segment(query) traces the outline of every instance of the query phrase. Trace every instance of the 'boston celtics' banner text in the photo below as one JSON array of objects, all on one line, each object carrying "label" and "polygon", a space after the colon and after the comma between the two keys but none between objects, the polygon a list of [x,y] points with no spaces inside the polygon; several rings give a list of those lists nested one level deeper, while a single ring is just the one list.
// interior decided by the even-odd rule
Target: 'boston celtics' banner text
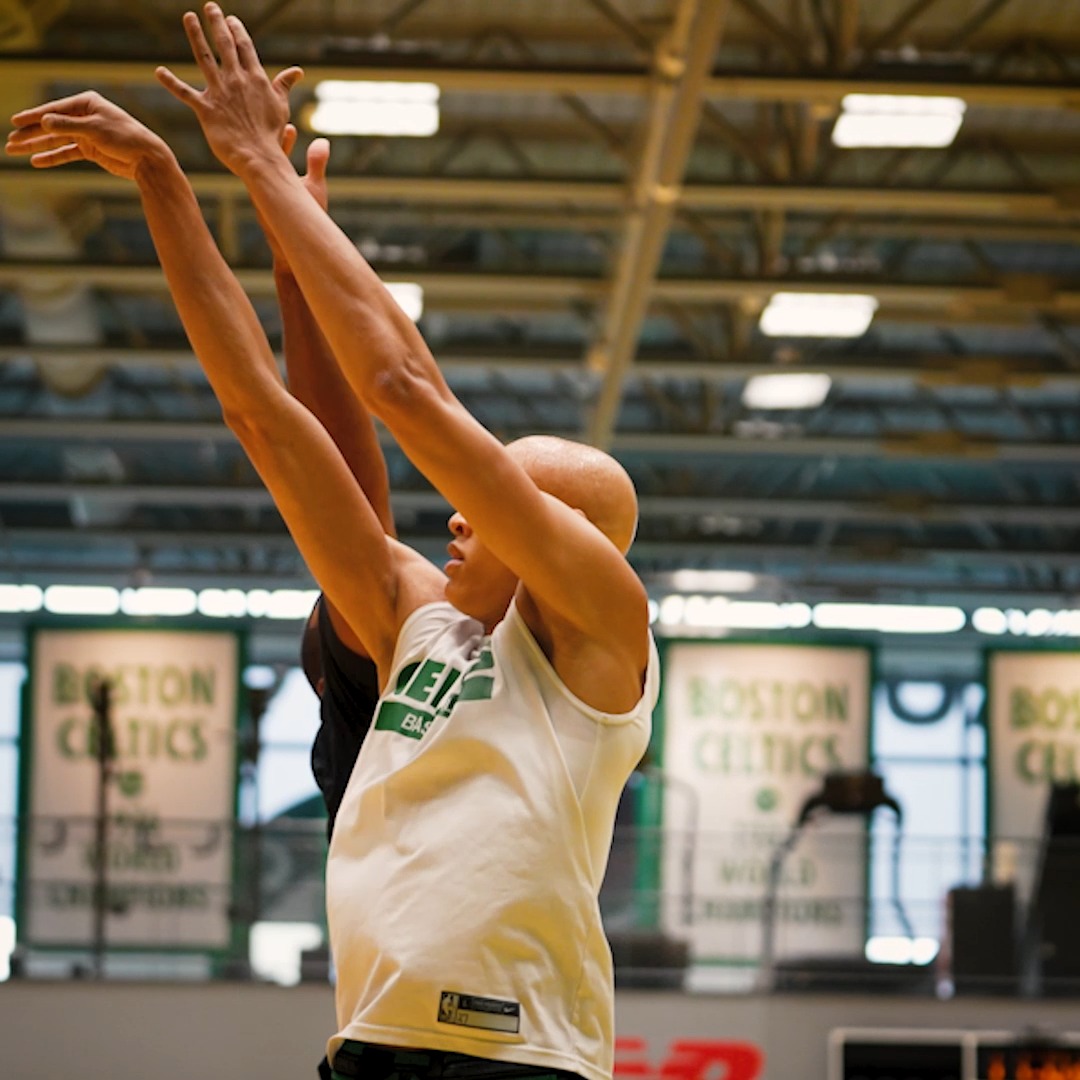
[{"label": "'boston celtics' banner text", "polygon": [[[754,963],[761,953],[763,905],[771,856],[793,826],[806,799],[820,789],[825,772],[866,767],[871,658],[868,650],[860,648],[686,642],[673,644],[667,650],[664,677],[664,851],[662,879],[664,922],[670,932],[688,933],[696,959]],[[776,910],[776,955],[860,952],[864,933],[865,862],[864,821],[823,817],[812,826],[785,860]],[[691,909],[683,900],[691,888],[696,899]]]},{"label": "'boston celtics' banner text", "polygon": [[1015,879],[1022,896],[1031,888],[1048,795],[1052,784],[1080,782],[1080,652],[992,651],[987,660],[991,824],[997,876]]},{"label": "'boston celtics' banner text", "polygon": [[233,848],[231,830],[235,801],[238,641],[232,633],[164,630],[40,630],[33,636],[29,725],[24,717],[24,746],[30,748],[21,894],[23,936],[32,945],[86,946],[92,940],[97,853],[94,825],[98,785],[97,742],[89,696],[97,678],[107,678],[113,687],[114,754],[107,797],[109,826],[106,847],[106,942],[113,947],[223,947],[228,941]]}]

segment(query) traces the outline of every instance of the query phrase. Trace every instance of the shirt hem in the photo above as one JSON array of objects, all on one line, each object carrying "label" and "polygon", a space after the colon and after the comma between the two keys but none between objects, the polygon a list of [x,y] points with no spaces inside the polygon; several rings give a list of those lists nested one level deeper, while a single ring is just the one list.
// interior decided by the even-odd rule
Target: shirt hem
[{"label": "shirt hem", "polygon": [[351,1024],[332,1038],[328,1043],[327,1056],[332,1064],[334,1054],[346,1040],[350,1040],[417,1050],[436,1050],[466,1054],[484,1059],[556,1069],[576,1074],[584,1080],[612,1080],[612,1074],[579,1058],[553,1050],[521,1043],[510,1043],[473,1039],[439,1031],[393,1028],[362,1024]]}]

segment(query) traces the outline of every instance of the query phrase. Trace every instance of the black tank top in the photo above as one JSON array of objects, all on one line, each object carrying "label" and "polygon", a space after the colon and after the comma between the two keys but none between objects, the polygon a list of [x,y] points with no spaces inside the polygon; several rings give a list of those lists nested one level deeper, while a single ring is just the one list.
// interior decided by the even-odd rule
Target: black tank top
[{"label": "black tank top", "polygon": [[376,669],[372,660],[359,656],[344,645],[335,632],[324,601],[320,597],[317,626],[324,683],[320,709],[321,723],[313,744],[311,759],[313,773],[324,799],[328,814],[328,836],[332,834],[335,819],[362,743],[370,727],[379,695]]}]

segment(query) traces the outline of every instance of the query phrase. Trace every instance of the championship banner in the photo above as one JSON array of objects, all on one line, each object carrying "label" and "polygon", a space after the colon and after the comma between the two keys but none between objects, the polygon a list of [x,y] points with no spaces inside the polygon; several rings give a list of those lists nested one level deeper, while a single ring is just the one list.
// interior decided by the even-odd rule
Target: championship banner
[{"label": "championship banner", "polygon": [[1051,785],[1080,781],[1080,652],[1010,651],[987,652],[987,719],[989,731],[989,780],[990,832],[994,847],[994,873],[999,880],[1015,880],[1023,898],[1032,887],[1036,855]]},{"label": "championship banner", "polygon": [[[666,649],[663,683],[663,852],[661,858],[661,923],[667,934],[688,939],[694,961],[755,965],[763,950],[763,918],[771,857],[788,836],[806,799],[820,791],[825,772],[866,768],[868,757],[872,654],[866,647],[677,642]],[[822,813],[808,826],[783,863],[775,907],[774,957],[862,953],[865,929],[866,865],[866,821]]]},{"label": "championship banner", "polygon": [[229,942],[236,784],[236,726],[240,649],[234,633],[173,630],[37,629],[32,635],[28,708],[23,718],[24,769],[21,802],[25,823],[19,878],[20,938],[32,946],[87,947],[93,943],[98,855],[96,830],[99,771],[91,695],[99,678],[112,685],[113,755],[108,766],[104,939],[109,947],[172,948],[223,948]]}]

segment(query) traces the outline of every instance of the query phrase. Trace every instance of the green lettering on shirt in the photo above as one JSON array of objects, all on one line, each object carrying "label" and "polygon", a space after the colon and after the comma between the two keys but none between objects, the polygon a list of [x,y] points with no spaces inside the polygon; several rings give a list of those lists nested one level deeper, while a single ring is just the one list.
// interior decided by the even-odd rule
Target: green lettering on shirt
[{"label": "green lettering on shirt", "polygon": [[374,723],[375,730],[393,731],[412,739],[422,739],[435,719],[449,714],[458,701],[479,701],[491,699],[494,687],[494,660],[490,644],[485,644],[472,664],[463,670],[432,661],[410,663],[400,674],[393,689],[379,704]]}]

